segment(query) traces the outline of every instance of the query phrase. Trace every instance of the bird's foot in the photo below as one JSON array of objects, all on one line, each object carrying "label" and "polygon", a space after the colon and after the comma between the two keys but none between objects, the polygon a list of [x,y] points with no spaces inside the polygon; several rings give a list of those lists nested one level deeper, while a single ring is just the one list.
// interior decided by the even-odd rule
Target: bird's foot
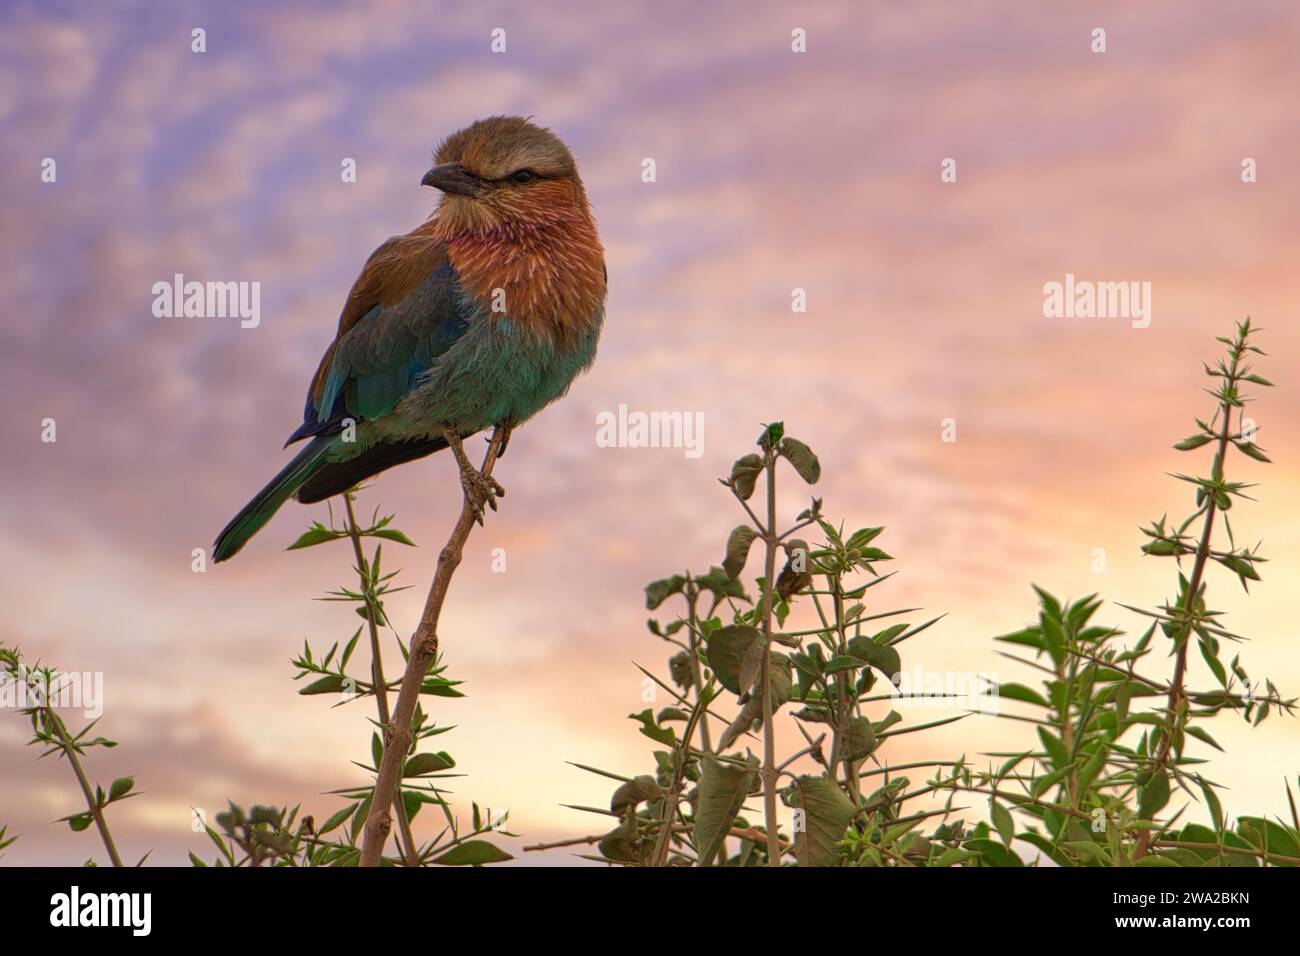
[{"label": "bird's foot", "polygon": [[496,498],[504,497],[505,491],[501,484],[489,475],[485,474],[473,465],[465,454],[461,437],[456,430],[449,426],[444,429],[444,435],[458,463],[465,499],[472,509],[477,524],[484,525],[485,506],[497,511]]},{"label": "bird's foot", "polygon": [[495,478],[484,474],[471,465],[467,468],[462,468],[461,479],[466,500],[474,511],[475,519],[480,526],[484,524],[485,506],[497,511],[496,499],[505,496],[505,489]]}]

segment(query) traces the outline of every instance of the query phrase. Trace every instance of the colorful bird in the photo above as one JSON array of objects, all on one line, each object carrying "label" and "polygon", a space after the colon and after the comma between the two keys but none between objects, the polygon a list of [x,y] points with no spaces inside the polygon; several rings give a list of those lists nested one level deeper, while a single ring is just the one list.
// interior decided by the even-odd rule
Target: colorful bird
[{"label": "colorful bird", "polygon": [[235,555],[291,496],[308,504],[343,492],[380,471],[448,447],[477,432],[498,424],[517,425],[565,394],[574,378],[593,363],[603,319],[607,282],[603,251],[574,159],[557,135],[522,118],[500,116],[481,120],[447,138],[435,151],[435,165],[420,182],[442,192],[435,214],[412,232],[386,240],[370,257],[346,299],[334,341],[326,349],[308,391],[303,422],[285,443],[311,440],[221,532],[214,546],[214,561]]}]

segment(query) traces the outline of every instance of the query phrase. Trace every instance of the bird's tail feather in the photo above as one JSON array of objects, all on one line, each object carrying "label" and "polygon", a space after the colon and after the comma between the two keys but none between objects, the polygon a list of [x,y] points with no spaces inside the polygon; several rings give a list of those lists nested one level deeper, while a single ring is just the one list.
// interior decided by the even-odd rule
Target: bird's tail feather
[{"label": "bird's tail feather", "polygon": [[214,544],[213,556],[214,562],[221,562],[233,556],[270,520],[282,504],[292,496],[297,489],[325,464],[325,455],[332,441],[331,437],[314,437],[228,524],[219,534]]},{"label": "bird's tail feather", "polygon": [[446,439],[440,437],[396,442],[379,442],[362,454],[344,462],[330,462],[305,481],[295,493],[296,500],[304,504],[311,504],[342,493],[366,479],[398,464],[417,459],[447,447]]}]

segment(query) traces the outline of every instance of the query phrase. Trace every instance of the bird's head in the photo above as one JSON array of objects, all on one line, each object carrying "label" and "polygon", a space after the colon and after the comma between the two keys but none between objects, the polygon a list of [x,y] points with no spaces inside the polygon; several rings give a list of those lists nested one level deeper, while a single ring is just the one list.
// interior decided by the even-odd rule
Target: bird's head
[{"label": "bird's head", "polygon": [[498,116],[481,120],[449,136],[435,151],[435,165],[424,176],[420,184],[436,188],[443,193],[437,214],[439,224],[451,232],[484,232],[539,226],[587,213],[587,201],[574,159],[563,142],[552,132],[521,117]]}]

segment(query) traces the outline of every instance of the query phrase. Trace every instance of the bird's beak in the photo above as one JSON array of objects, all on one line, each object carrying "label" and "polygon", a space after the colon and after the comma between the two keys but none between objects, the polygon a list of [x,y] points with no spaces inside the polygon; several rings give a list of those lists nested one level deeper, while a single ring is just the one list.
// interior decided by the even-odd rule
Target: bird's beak
[{"label": "bird's beak", "polygon": [[460,163],[453,162],[436,166],[427,172],[421,180],[421,185],[434,187],[445,193],[469,196],[476,196],[483,190],[481,181],[464,170]]}]

